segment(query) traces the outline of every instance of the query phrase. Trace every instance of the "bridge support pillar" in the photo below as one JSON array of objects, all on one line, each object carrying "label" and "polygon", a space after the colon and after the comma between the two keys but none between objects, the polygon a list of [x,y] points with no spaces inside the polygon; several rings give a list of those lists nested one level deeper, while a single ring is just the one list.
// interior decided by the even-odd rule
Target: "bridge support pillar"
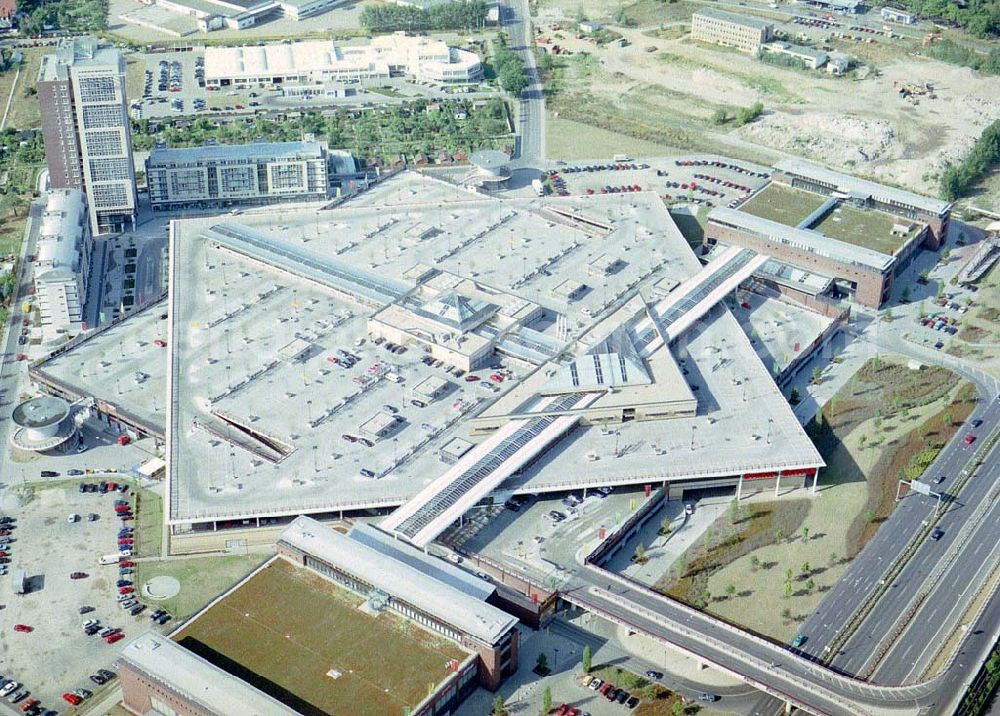
[{"label": "bridge support pillar", "polygon": [[740,474],[738,484],[737,486],[736,499],[738,502],[741,498],[742,487],[743,481],[743,476],[744,475]]},{"label": "bridge support pillar", "polygon": [[699,660],[698,662],[698,666],[700,670],[706,670],[709,668],[709,664],[705,661]]},{"label": "bridge support pillar", "polygon": [[817,490],[818,480],[818,476],[820,468],[817,467],[814,474],[814,478],[811,490],[812,493],[815,494]]},{"label": "bridge support pillar", "polygon": [[783,712],[786,714],[791,714],[793,707],[793,705],[789,702],[785,702],[784,705]]},{"label": "bridge support pillar", "polygon": [[776,499],[779,495],[781,475],[780,469],[777,473],[775,481],[775,497]]}]

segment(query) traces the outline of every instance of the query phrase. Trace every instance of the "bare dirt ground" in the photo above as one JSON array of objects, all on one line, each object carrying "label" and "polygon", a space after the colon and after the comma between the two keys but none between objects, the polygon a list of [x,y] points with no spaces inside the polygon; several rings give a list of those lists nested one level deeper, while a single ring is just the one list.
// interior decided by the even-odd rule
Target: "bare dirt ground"
[{"label": "bare dirt ground", "polygon": [[[690,4],[663,5],[662,21],[633,28],[608,26],[628,40],[628,47],[600,46],[571,28],[578,6],[595,19],[596,8],[585,2],[545,0],[537,11],[536,32],[574,54],[559,56],[564,65],[551,106],[563,116],[580,121],[573,107],[581,107],[597,121],[610,115],[623,133],[687,149],[701,149],[712,143],[721,153],[744,154],[757,144],[762,160],[786,154],[814,159],[856,174],[865,175],[927,193],[937,193],[937,173],[946,162],[964,156],[985,125],[1000,117],[1000,79],[913,55],[914,41],[880,39],[876,44],[832,43],[838,48],[875,65],[865,79],[773,66],[736,51],[691,42],[679,8]],[[710,118],[715,109],[750,105],[758,100],[765,105],[765,116],[739,129],[711,124]],[[937,98],[922,97],[916,105],[898,97],[894,82],[931,83]],[[648,23],[652,19],[647,12],[635,18]],[[562,23],[562,31],[552,29],[555,22]],[[786,29],[801,27],[778,24]]]}]

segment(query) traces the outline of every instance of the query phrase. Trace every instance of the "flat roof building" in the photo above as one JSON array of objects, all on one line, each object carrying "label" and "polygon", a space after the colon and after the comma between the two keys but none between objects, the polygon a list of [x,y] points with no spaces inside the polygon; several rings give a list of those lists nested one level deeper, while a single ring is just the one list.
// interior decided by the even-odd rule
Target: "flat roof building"
[{"label": "flat roof building", "polygon": [[880,9],[880,14],[883,21],[891,22],[895,22],[903,24],[916,24],[917,18],[915,14],[905,10],[891,7],[884,7]]},{"label": "flat roof building", "polygon": [[866,10],[866,6],[862,0],[798,0],[812,7],[842,14],[858,14],[862,13]]},{"label": "flat roof building", "polygon": [[156,149],[150,152],[145,164],[150,203],[154,210],[175,210],[189,208],[224,207],[249,204],[265,204],[286,201],[322,200],[328,194],[327,155],[318,142],[281,142],[240,145],[221,145],[186,148]]},{"label": "flat roof building", "polygon": [[488,603],[487,599],[494,591],[491,585],[437,558],[428,557],[421,551],[370,526],[358,524],[346,535],[309,517],[299,517],[283,531],[276,547],[280,554],[364,596],[380,593],[384,605],[405,616],[477,653],[480,658],[479,682],[494,691],[506,676],[517,671],[517,619]]},{"label": "flat roof building", "polygon": [[471,82],[482,78],[482,68],[479,57],[475,53],[449,46],[441,41],[398,33],[374,38],[364,45],[344,45],[325,40],[230,47],[208,47],[205,52],[205,81],[208,86],[238,86],[243,87],[290,83],[321,84],[333,81],[354,82],[378,81],[404,75],[440,82]]},{"label": "flat roof building", "polygon": [[93,241],[91,236],[85,196],[79,189],[67,188],[48,191],[38,236],[36,259],[32,266],[36,298],[40,316],[42,343],[51,346],[69,340],[84,329],[83,314]]},{"label": "flat roof building", "polygon": [[696,40],[735,48],[751,54],[756,54],[764,43],[770,39],[773,31],[773,23],[711,8],[703,8],[692,14],[691,36]]},{"label": "flat roof building", "polygon": [[209,716],[229,716],[233,714],[267,714],[271,716],[295,716],[299,712],[266,695],[243,680],[214,665],[165,636],[149,630],[125,646],[119,657],[123,702],[132,712],[143,715],[152,714],[181,713]]},{"label": "flat roof building", "polygon": [[818,69],[826,64],[828,57],[827,53],[810,47],[781,41],[768,42],[762,46],[762,50],[769,53],[791,57],[801,62],[810,69]]},{"label": "flat roof building", "polygon": [[927,248],[937,249],[946,237],[952,204],[905,190],[840,173],[817,164],[799,159],[785,159],[775,165],[772,180],[778,183],[833,197],[847,199],[864,208],[869,208],[928,225],[929,229]]}]

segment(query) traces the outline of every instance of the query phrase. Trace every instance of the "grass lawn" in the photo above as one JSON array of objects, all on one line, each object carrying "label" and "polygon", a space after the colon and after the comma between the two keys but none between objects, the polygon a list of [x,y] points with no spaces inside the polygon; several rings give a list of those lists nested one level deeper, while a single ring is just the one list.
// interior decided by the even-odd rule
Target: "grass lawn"
[{"label": "grass lawn", "polygon": [[139,490],[139,497],[136,501],[135,523],[136,541],[136,557],[157,557],[161,555],[163,510],[162,499],[158,494],[145,490]]},{"label": "grass lawn", "polygon": [[19,218],[10,217],[0,223],[0,256],[5,256],[9,254],[19,254],[22,241],[24,237],[24,232],[27,216]]},{"label": "grass lawn", "polygon": [[439,683],[447,674],[448,659],[465,660],[468,655],[443,637],[436,636],[387,611],[375,617],[357,609],[363,600],[310,571],[279,559],[173,636],[180,643],[307,716],[326,714],[350,714],[354,716],[381,716],[404,713],[404,708],[416,706],[427,694],[429,685]]},{"label": "grass lawn", "polygon": [[895,236],[891,232],[896,220],[890,215],[874,211],[864,211],[842,204],[831,212],[814,228],[825,235],[851,244],[867,248],[884,254],[891,255],[916,233],[917,229],[913,229],[904,236]]},{"label": "grass lawn", "polygon": [[745,203],[740,206],[740,210],[759,217],[778,222],[785,225],[794,227],[825,202],[825,197],[802,190],[771,183]]},{"label": "grass lawn", "polygon": [[[51,52],[52,48],[24,48],[20,50],[24,56],[14,93],[13,99],[5,127],[17,129],[26,129],[40,126],[40,112],[37,98],[33,95],[25,95],[27,90],[35,86],[42,56]],[[0,117],[5,107],[14,81],[16,70],[11,70],[0,76]]]},{"label": "grass lawn", "polygon": [[548,158],[568,160],[609,158],[615,154],[621,153],[636,156],[668,155],[682,153],[681,149],[658,143],[621,134],[560,117],[554,117],[550,112],[546,119],[546,153]]},{"label": "grass lawn", "polygon": [[669,573],[658,587],[721,617],[778,640],[787,641],[845,571],[849,563],[893,509],[897,478],[905,473],[918,474],[971,411],[968,386],[948,370],[937,368],[912,369],[884,359],[864,365],[825,407],[822,427],[813,422],[807,427],[828,466],[820,472],[819,495],[804,501],[795,494],[776,501],[762,494],[743,505],[742,516],[728,510],[685,555],[683,578],[671,580]]},{"label": "grass lawn", "polygon": [[145,83],[145,72],[146,66],[142,55],[133,55],[127,55],[126,64],[125,80],[126,86],[126,94],[130,101],[141,99],[143,95]]},{"label": "grass lawn", "polygon": [[186,618],[200,609],[209,601],[231,586],[263,561],[261,555],[205,557],[156,561],[136,561],[136,583],[140,585],[154,576],[166,575],[174,577],[180,582],[181,590],[177,596],[151,604],[165,609],[178,619]]}]

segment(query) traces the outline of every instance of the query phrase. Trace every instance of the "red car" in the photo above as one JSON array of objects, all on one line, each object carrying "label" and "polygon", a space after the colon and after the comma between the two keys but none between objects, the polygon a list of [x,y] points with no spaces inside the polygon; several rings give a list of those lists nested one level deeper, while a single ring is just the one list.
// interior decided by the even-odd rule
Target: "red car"
[{"label": "red car", "polygon": [[133,567],[135,563],[126,559],[120,559],[119,562],[119,567]]},{"label": "red car", "polygon": [[974,435],[969,434],[965,436],[964,441],[965,445],[971,445],[975,440],[976,439]]},{"label": "red car", "polygon": [[74,694],[65,691],[62,695],[63,700],[67,702],[72,705],[77,705],[81,703],[82,699]]},{"label": "red car", "polygon": [[122,595],[131,593],[135,592],[133,587],[126,586],[124,587],[120,587],[118,591]]},{"label": "red car", "polygon": [[118,545],[121,546],[130,546],[134,543],[132,539],[119,539],[118,541]]},{"label": "red car", "polygon": [[32,709],[40,703],[38,699],[30,699],[21,706],[20,709],[22,712],[26,712]]},{"label": "red car", "polygon": [[70,574],[70,579],[75,580],[86,578],[88,576],[87,573],[81,572],[74,572]]},{"label": "red car", "polygon": [[464,380],[466,381],[464,382],[477,382],[480,380],[479,376],[471,374],[465,376]]},{"label": "red car", "polygon": [[109,492],[117,489],[117,484],[114,482],[107,482],[107,488]]},{"label": "red car", "polygon": [[25,632],[27,633],[33,631],[33,629],[31,626],[23,624],[14,624],[14,630],[18,632]]},{"label": "red car", "polygon": [[118,641],[125,637],[124,633],[118,632],[120,633],[115,633],[105,637],[105,642],[109,644],[113,644]]}]

